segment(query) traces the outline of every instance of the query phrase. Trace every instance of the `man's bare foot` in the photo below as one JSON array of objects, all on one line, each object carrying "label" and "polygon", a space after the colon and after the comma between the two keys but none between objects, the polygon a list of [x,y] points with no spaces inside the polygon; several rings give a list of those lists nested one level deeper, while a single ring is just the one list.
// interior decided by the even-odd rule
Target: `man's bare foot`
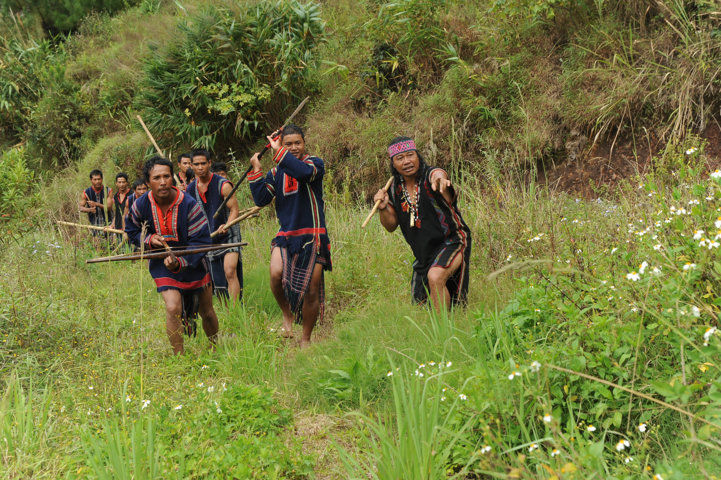
[{"label": "man's bare foot", "polygon": [[292,329],[288,330],[287,330],[285,326],[284,326],[279,329],[279,335],[283,338],[284,338],[288,339],[293,338],[293,334]]},{"label": "man's bare foot", "polygon": [[300,349],[304,349],[310,347],[311,343],[310,339],[301,339],[300,344]]}]

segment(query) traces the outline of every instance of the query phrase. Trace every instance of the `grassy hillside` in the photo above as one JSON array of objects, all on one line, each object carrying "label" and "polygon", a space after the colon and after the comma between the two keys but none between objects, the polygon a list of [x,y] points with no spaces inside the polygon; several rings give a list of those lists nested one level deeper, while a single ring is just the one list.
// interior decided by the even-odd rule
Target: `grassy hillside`
[{"label": "grassy hillside", "polygon": [[[3,10],[0,43],[0,279],[0,372],[0,475],[4,478],[529,478],[679,479],[720,477],[721,339],[717,331],[720,302],[721,180],[718,166],[719,10],[711,1],[630,2],[545,0],[348,2],[247,2],[142,1],[114,15],[92,14],[66,37],[50,37],[24,9],[11,18]],[[309,351],[279,338],[280,313],[267,286],[268,245],[277,227],[271,211],[243,225],[246,296],[241,307],[218,306],[222,336],[217,352],[208,352],[203,336],[187,341],[188,356],[172,358],[162,324],[163,306],[142,263],[86,265],[83,260],[106,253],[107,246],[91,247],[86,233],[56,229],[54,220],[82,221],[75,202],[91,168],[134,172],[152,151],[134,116],[141,113],[168,154],[203,144],[232,161],[236,176],[260,135],[276,126],[306,93],[312,99],[299,121],[307,127],[309,152],[323,156],[329,167],[325,185],[334,269],[327,277],[327,317]],[[446,166],[462,191],[460,208],[474,235],[470,303],[467,309],[440,316],[409,303],[411,253],[399,234],[387,234],[376,221],[361,230],[369,195],[387,178],[386,141],[399,133],[414,134],[428,161]],[[596,167],[603,173],[582,186],[600,200],[581,199],[554,188],[558,171]],[[241,207],[251,203],[247,190],[240,189]]]}]

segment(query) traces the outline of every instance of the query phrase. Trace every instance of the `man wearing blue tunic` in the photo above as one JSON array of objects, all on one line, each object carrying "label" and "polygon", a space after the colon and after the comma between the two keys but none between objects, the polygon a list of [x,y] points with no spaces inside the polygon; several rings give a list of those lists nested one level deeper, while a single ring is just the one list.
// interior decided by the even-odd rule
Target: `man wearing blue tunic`
[{"label": "man wearing blue tunic", "polygon": [[[124,228],[131,242],[139,246],[144,243],[146,249],[172,247],[191,247],[211,244],[208,222],[202,209],[193,198],[173,186],[172,163],[164,158],[154,157],[146,162],[143,172],[150,191],[133,202]],[[212,291],[210,287],[210,277],[205,261],[205,252],[181,257],[169,256],[162,259],[150,259],[149,270],[165,303],[166,311],[166,331],[175,354],[183,354],[182,321],[182,293],[198,292],[200,313],[203,328],[211,343],[215,343],[218,330],[218,320],[212,304]]]},{"label": "man wearing blue tunic", "polygon": [[[185,193],[192,196],[205,212],[211,232],[217,231],[218,235],[213,238],[213,243],[237,243],[241,242],[240,230],[237,224],[226,229],[225,224],[237,218],[239,213],[237,200],[234,193],[228,200],[225,207],[220,211],[217,217],[213,217],[226,196],[230,195],[233,188],[230,182],[225,178],[210,171],[210,160],[211,154],[207,150],[199,149],[191,152],[192,162],[192,167],[195,177],[188,185]],[[231,298],[237,302],[242,296],[242,274],[241,251],[240,247],[231,247],[208,254],[209,267],[214,290],[218,298]]]}]

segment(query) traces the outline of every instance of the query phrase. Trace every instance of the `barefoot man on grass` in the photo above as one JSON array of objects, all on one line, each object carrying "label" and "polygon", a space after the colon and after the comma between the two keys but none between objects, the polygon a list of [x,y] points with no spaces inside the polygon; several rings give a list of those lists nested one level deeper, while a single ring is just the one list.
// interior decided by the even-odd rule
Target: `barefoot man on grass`
[{"label": "barefoot man on grass", "polygon": [[[125,231],[135,245],[145,244],[146,249],[163,249],[167,247],[188,247],[211,244],[208,222],[202,209],[193,198],[173,186],[172,162],[164,158],[154,157],[145,163],[143,172],[150,191],[134,201],[130,209]],[[216,341],[218,330],[218,320],[212,304],[211,280],[205,262],[205,252],[181,257],[169,256],[163,259],[149,259],[149,270],[165,303],[166,311],[166,331],[175,355],[184,353],[182,330],[182,293],[197,292],[199,299],[199,310],[204,331],[213,345]],[[144,238],[143,231],[144,224],[146,229]]]},{"label": "barefoot man on grass", "polygon": [[[109,189],[103,185],[103,173],[100,169],[95,169],[90,172],[89,177],[92,184],[82,194],[79,204],[80,211],[88,214],[88,218],[91,225],[104,227],[109,224],[111,212],[108,208]],[[93,237],[106,236],[105,232],[93,231]]]},{"label": "barefoot man on grass", "polygon": [[313,328],[324,303],[324,270],[331,271],[330,244],[324,217],[323,189],[324,163],[320,158],[306,155],[304,134],[300,126],[288,125],[283,130],[279,138],[267,137],[274,152],[273,167],[265,176],[257,152],[251,160],[253,170],[248,176],[249,184],[256,206],[265,206],[275,199],[275,207],[280,229],[271,244],[270,279],[271,289],[283,314],[282,332],[284,336],[292,336],[293,319],[302,322],[301,348],[309,345]]},{"label": "barefoot man on grass", "polygon": [[412,295],[415,303],[425,303],[430,292],[431,301],[437,312],[458,304],[465,304],[468,290],[471,243],[470,231],[461,216],[457,206],[457,194],[445,170],[427,166],[410,137],[395,137],[388,146],[393,181],[387,193],[382,189],[376,193],[374,200],[379,202],[380,222],[387,231],[392,232],[399,226],[415,257],[411,283]]},{"label": "barefoot man on grass", "polygon": [[[213,238],[213,243],[239,243],[241,239],[239,225],[226,228],[226,224],[238,217],[239,210],[237,201],[234,192],[216,218],[215,213],[223,202],[224,198],[231,194],[233,188],[230,182],[220,175],[211,172],[210,154],[207,150],[199,149],[192,152],[192,167],[195,174],[195,179],[189,183],[186,189],[186,193],[194,198],[204,210],[209,223],[211,233],[217,231],[218,235]],[[239,278],[239,271],[242,276],[241,253],[240,247],[233,247],[221,250],[208,255],[209,265],[213,286],[216,296],[227,299],[229,297],[235,302],[240,301],[242,294],[242,278]]]}]

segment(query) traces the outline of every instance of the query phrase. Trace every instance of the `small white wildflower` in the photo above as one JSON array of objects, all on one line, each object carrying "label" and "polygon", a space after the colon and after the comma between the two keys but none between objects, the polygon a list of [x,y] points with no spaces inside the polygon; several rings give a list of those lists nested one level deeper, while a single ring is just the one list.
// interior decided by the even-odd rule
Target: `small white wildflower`
[{"label": "small white wildflower", "polygon": [[696,199],[693,199],[688,202],[688,204],[689,206],[698,205],[700,204],[700,201]]},{"label": "small white wildflower", "polygon": [[127,395],[125,401],[127,402],[131,402],[132,399],[130,395]]},{"label": "small white wildflower", "polygon": [[625,456],[624,463],[627,464],[633,461],[633,457],[627,456],[626,458]]},{"label": "small white wildflower", "polygon": [[616,445],[615,449],[620,452],[620,451],[624,451],[623,450],[630,447],[630,442],[627,441],[629,440],[622,439],[624,440],[620,440]]},{"label": "small white wildflower", "polygon": [[636,282],[634,281],[638,281],[640,279],[640,275],[636,272],[635,271],[628,273],[626,276],[627,279]]},{"label": "small white wildflower", "polygon": [[447,367],[451,367],[452,366],[452,362],[450,361],[448,361],[445,366]]},{"label": "small white wildflower", "polygon": [[653,267],[652,272],[652,274],[657,276],[661,275],[662,272],[660,268],[658,267]]},{"label": "small white wildflower", "polygon": [[222,389],[223,391],[227,391],[226,384],[224,381],[222,384]]},{"label": "small white wildflower", "polygon": [[214,386],[210,386],[207,388],[207,392],[210,393],[214,392],[215,388]]},{"label": "small white wildflower", "polygon": [[612,254],[616,252],[618,249],[619,248],[615,247],[613,248],[612,248],[610,253]]},{"label": "small white wildflower", "polygon": [[516,376],[517,377],[521,376],[521,373],[517,371],[513,371],[508,377],[509,380],[513,380]]},{"label": "small white wildflower", "polygon": [[696,147],[692,147],[688,149],[687,148],[686,153],[685,151],[686,155],[690,155],[694,154],[697,150],[697,148]]},{"label": "small white wildflower", "polygon": [[493,449],[490,446],[486,445],[485,445],[480,449],[481,454],[484,454],[489,452]]},{"label": "small white wildflower", "polygon": [[200,383],[198,383],[197,386],[199,388],[204,388],[204,383],[202,382]]},{"label": "small white wildflower", "polygon": [[656,251],[658,251],[662,250],[663,246],[661,244],[658,244],[654,245],[653,249]]},{"label": "small white wildflower", "polygon": [[560,454],[560,451],[558,449],[554,448],[551,453],[551,457],[555,457]]},{"label": "small white wildflower", "polygon": [[463,401],[467,400],[467,396],[465,394],[461,393],[460,395],[459,393],[459,399]]},{"label": "small white wildflower", "polygon": [[648,267],[648,264],[645,260],[639,267],[639,274],[644,274],[647,267]]},{"label": "small white wildflower", "polygon": [[664,480],[660,474],[654,474],[652,478],[652,480]]},{"label": "small white wildflower", "polygon": [[443,395],[440,399],[441,402],[444,402],[446,399],[445,395],[444,397]]},{"label": "small white wildflower", "polygon": [[691,313],[694,317],[698,318],[701,316],[701,312],[699,308],[697,306],[693,305],[692,307],[691,305]]},{"label": "small white wildflower", "polygon": [[552,420],[552,415],[550,414],[545,414],[542,418],[545,423],[550,423]]},{"label": "small white wildflower", "polygon": [[530,445],[528,450],[529,452],[533,452],[534,450],[538,449],[538,445],[534,443]]},{"label": "small white wildflower", "polygon": [[688,262],[681,268],[685,271],[688,271],[696,268],[696,264],[694,263],[688,263]]},{"label": "small white wildflower", "polygon": [[703,337],[705,341],[705,345],[707,345],[707,343],[710,339],[717,331],[717,327],[710,327],[708,328],[707,328],[703,336]]},{"label": "small white wildflower", "polygon": [[530,370],[535,373],[539,371],[541,367],[541,363],[537,361],[533,361],[530,366]]},{"label": "small white wildflower", "polygon": [[594,432],[596,431],[596,427],[592,425],[588,425],[586,429],[589,432]]},{"label": "small white wildflower", "polygon": [[183,407],[183,405],[181,404],[174,406],[174,410],[181,410]]},{"label": "small white wildflower", "polygon": [[205,364],[201,366],[201,370],[204,370],[209,368],[207,364],[206,366]]},{"label": "small white wildflower", "polygon": [[716,179],[721,177],[721,171],[717,169],[718,170],[716,170],[710,174],[710,177]]},{"label": "small white wildflower", "polygon": [[641,433],[645,433],[647,430],[647,424],[645,423],[641,423],[638,425],[638,429]]},{"label": "small white wildflower", "polygon": [[93,390],[95,388],[92,386],[88,386],[89,391],[90,390]]},{"label": "small white wildflower", "polygon": [[393,371],[388,371],[386,375],[388,377],[392,376],[393,375]]},{"label": "small white wildflower", "polygon": [[714,224],[717,229],[721,229],[721,217],[718,217]]},{"label": "small white wildflower", "polygon": [[715,241],[708,241],[708,245],[707,246],[709,250],[716,248],[719,248],[721,245],[718,241],[714,240]]},{"label": "small white wildflower", "polygon": [[152,402],[149,400],[144,400],[142,406],[141,410],[143,410]]},{"label": "small white wildflower", "polygon": [[509,254],[506,259],[505,261],[507,262],[511,260],[513,256],[510,254]]}]

